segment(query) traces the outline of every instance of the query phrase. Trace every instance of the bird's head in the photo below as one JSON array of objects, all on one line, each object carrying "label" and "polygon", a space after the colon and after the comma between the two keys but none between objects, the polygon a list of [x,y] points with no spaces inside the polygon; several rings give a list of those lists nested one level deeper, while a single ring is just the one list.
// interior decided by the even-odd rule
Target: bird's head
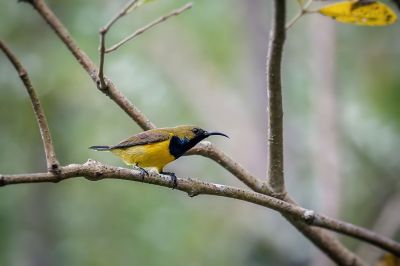
[{"label": "bird's head", "polygon": [[200,128],[196,126],[179,126],[175,128],[174,129],[174,135],[182,139],[186,138],[186,139],[190,140],[194,140],[198,141],[196,143],[212,135],[220,135],[225,137],[229,137],[226,134],[218,132],[210,132]]},{"label": "bird's head", "polygon": [[191,148],[204,139],[210,136],[214,135],[218,135],[223,136],[229,138],[226,134],[219,132],[210,132],[200,128],[196,126],[179,126],[174,128],[173,136],[172,136],[170,144],[170,150],[172,154],[176,157],[180,157],[182,155]]}]

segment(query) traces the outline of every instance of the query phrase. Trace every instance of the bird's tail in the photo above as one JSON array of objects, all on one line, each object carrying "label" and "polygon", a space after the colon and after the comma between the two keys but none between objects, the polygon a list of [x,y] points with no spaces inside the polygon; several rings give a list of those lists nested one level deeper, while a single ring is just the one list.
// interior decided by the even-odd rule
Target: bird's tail
[{"label": "bird's tail", "polygon": [[92,146],[88,148],[91,149],[98,151],[106,151],[110,150],[110,146]]}]

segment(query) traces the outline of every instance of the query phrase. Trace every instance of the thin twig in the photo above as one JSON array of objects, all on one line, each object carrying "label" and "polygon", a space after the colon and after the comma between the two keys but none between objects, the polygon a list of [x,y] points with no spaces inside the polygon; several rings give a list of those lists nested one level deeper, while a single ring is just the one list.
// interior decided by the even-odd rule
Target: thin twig
[{"label": "thin twig", "polygon": [[128,13],[128,12],[132,7],[132,6],[136,4],[138,0],[131,0],[121,9],[115,17],[108,22],[105,26],[101,28],[99,32],[100,36],[99,58],[98,86],[100,90],[107,92],[108,87],[104,74],[105,49],[105,37],[107,33],[115,22],[121,18]]},{"label": "thin twig", "polygon": [[282,123],[283,117],[281,83],[281,67],[283,48],[285,37],[285,26],[286,0],[273,0],[273,12],[267,58],[266,68],[268,100],[268,159],[267,178],[270,186],[274,192],[285,194],[283,166],[283,132]]},{"label": "thin twig", "polygon": [[176,16],[191,8],[192,7],[192,3],[188,3],[182,7],[173,11],[170,13],[166,15],[161,17],[145,26],[139,29],[116,44],[109,48],[104,51],[107,53],[114,51],[123,45],[137,36],[147,31],[148,30],[173,16]]},{"label": "thin twig", "polygon": [[307,9],[310,6],[313,1],[314,0],[310,0],[303,5],[305,6],[301,6],[300,4],[300,11],[293,17],[291,21],[286,24],[286,30],[288,30],[303,16],[308,13],[309,13]]},{"label": "thin twig", "polygon": [[103,30],[106,34],[108,31],[112,26],[115,22],[127,14],[129,10],[131,10],[132,6],[136,4],[139,1],[137,0],[130,0],[118,13],[115,17],[108,22],[103,28]]},{"label": "thin twig", "polygon": [[107,93],[108,87],[107,83],[105,79],[104,73],[104,69],[105,51],[105,39],[106,31],[100,30],[100,39],[99,58],[99,63],[98,82],[98,87],[101,91],[105,91],[106,95]]},{"label": "thin twig", "polygon": [[[311,210],[259,193],[226,185],[209,183],[190,178],[178,178],[176,189],[186,192],[191,197],[202,194],[219,196],[242,200],[275,210],[307,224],[324,228],[356,238],[364,240],[374,245],[400,256],[400,244],[388,238],[379,235],[366,229],[322,215],[318,214]],[[104,179],[119,179],[142,182],[172,188],[174,185],[172,178],[167,175],[160,175],[154,172],[144,177],[142,171],[106,165],[96,161],[89,160],[84,164],[74,164],[63,167],[59,179],[53,173],[40,173],[16,175],[3,175],[3,181],[4,185],[27,183],[56,182],[71,178],[83,176],[92,181],[96,181]]]},{"label": "thin twig", "polygon": [[27,91],[29,95],[30,99],[36,118],[39,128],[44,148],[46,158],[47,166],[48,171],[54,172],[58,172],[59,168],[59,163],[56,156],[45,114],[42,108],[39,100],[31,82],[27,72],[21,63],[13,53],[6,45],[1,39],[0,41],[0,48],[4,53],[13,65],[17,72]]}]

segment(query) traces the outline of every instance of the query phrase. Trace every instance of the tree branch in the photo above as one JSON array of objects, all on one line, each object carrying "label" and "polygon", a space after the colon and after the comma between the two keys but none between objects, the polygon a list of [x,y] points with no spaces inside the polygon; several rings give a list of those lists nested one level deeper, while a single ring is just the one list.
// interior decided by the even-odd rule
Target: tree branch
[{"label": "tree branch", "polygon": [[99,57],[99,64],[98,79],[97,83],[100,90],[102,91],[106,91],[108,90],[108,86],[104,76],[104,70],[105,50],[105,39],[106,31],[103,30],[105,29],[101,29],[99,33],[100,34],[100,38]]},{"label": "tree branch", "polygon": [[285,192],[283,166],[283,142],[282,121],[283,117],[281,85],[281,67],[283,48],[285,37],[285,26],[286,0],[273,0],[273,11],[269,45],[266,67],[267,86],[268,98],[268,156],[267,177],[270,186],[274,192],[284,194]]},{"label": "tree branch", "polygon": [[[340,265],[363,265],[363,262],[356,256],[341,244],[337,239],[318,228],[310,227],[302,222],[288,215],[283,214],[284,217],[292,224],[306,237],[311,241],[333,260]],[[208,141],[204,141],[190,150],[186,155],[198,154],[211,159],[217,162],[253,190],[260,193],[274,197],[279,196],[272,191],[267,182],[262,182],[239,164],[233,160],[227,155],[218,149]],[[283,200],[292,204],[297,205],[290,197],[286,195]]]},{"label": "tree branch", "polygon": [[344,234],[364,241],[376,246],[380,246],[384,243],[386,250],[400,257],[400,243],[397,242],[364,228],[356,226],[352,224],[329,218],[329,217],[318,214],[314,215],[311,211],[308,216],[309,219],[312,220],[309,224],[320,227],[324,228]]},{"label": "tree branch", "polygon": [[[375,215],[376,220],[374,221],[373,230],[374,231],[387,236],[394,237],[400,230],[400,222],[398,218],[398,214],[400,213],[400,192],[396,192],[383,202],[379,210]],[[375,261],[381,255],[381,251],[376,249],[364,242],[362,242],[357,249],[357,254],[365,259],[370,262]]]},{"label": "tree branch", "polygon": [[[266,67],[267,90],[268,96],[268,150],[267,173],[267,184],[278,197],[295,204],[286,194],[284,182],[283,161],[283,116],[281,78],[281,67],[283,48],[286,36],[285,22],[286,10],[286,0],[273,0],[273,6],[272,19],[268,49]],[[309,228],[288,216],[284,215],[287,219],[291,223],[325,253],[338,264],[345,265],[362,265],[363,263],[361,259],[351,252],[341,244],[333,237],[320,230],[316,230],[313,228]]]},{"label": "tree branch", "polygon": [[[307,226],[306,224],[294,219],[290,216],[283,214],[282,215],[294,226],[306,237],[338,265],[363,265],[365,264],[362,260],[342,244],[333,235],[326,232],[319,228]],[[288,195],[286,195],[281,199],[292,204],[299,205]]]},{"label": "tree branch", "polygon": [[13,65],[16,70],[28,93],[36,118],[39,128],[44,148],[46,159],[48,171],[58,173],[59,163],[56,157],[52,140],[45,114],[41,106],[40,101],[37,96],[26,70],[17,58],[1,39],[0,41],[0,48],[4,53]]},{"label": "tree branch", "polygon": [[[252,203],[272,209],[290,217],[295,220],[303,222],[307,224],[331,230],[366,241],[372,244],[400,256],[400,244],[388,238],[376,234],[366,229],[319,214],[312,211],[276,198],[252,191],[224,185],[205,182],[190,178],[178,178],[176,189],[186,192],[191,197],[202,194],[207,195],[212,195],[236,199]],[[154,172],[150,172],[148,176],[144,175],[142,171],[106,165],[96,161],[90,160],[83,164],[72,164],[61,168],[60,176],[52,173],[39,173],[16,175],[1,175],[2,184],[7,185],[25,183],[58,182],[63,180],[82,176],[92,181],[96,181],[104,179],[119,179],[142,182],[167,187],[173,188],[174,182],[170,176],[158,174]]]},{"label": "tree branch", "polygon": [[85,52],[81,50],[77,44],[72,38],[69,33],[52,11],[43,0],[24,0],[30,3],[38,12],[59,37],[96,84],[100,91],[107,95],[109,97],[122,109],[144,130],[155,128],[155,125],[135,106],[121,93],[111,81],[107,79],[107,90],[101,90],[98,81],[97,74],[99,70],[92,60],[87,56]]},{"label": "tree branch", "polygon": [[192,7],[192,3],[189,3],[180,8],[175,10],[168,14],[159,18],[145,26],[139,29],[116,44],[109,48],[105,50],[105,54],[116,50],[123,45],[134,38],[138,36],[157,25],[165,21],[171,17],[176,16],[189,9]]}]

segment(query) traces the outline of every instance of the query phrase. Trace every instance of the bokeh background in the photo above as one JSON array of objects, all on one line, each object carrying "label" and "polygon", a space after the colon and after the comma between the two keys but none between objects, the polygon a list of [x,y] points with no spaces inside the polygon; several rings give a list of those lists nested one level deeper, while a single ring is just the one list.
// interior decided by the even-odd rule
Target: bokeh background
[{"label": "bokeh background", "polygon": [[[289,30],[284,54],[283,75],[286,180],[289,193],[304,206],[375,230],[399,240],[400,206],[399,180],[400,162],[400,67],[400,24],[382,28],[361,27],[339,24],[319,15],[310,15],[303,18]],[[78,178],[55,184],[36,184],[9,186],[0,189],[0,265],[94,265],[330,265],[326,258],[276,212],[243,202],[207,196],[189,197],[183,193],[145,184],[113,180],[93,182]],[[181,124],[196,124],[202,127],[227,133],[232,139],[213,138],[213,142],[259,177],[264,179],[266,170],[266,116],[265,63],[270,15],[270,0],[220,0],[216,1],[195,1],[193,9],[161,25],[106,57],[106,73],[130,100],[159,126],[173,126]],[[29,5],[11,0],[0,2],[0,34],[27,68],[47,115],[57,154],[61,164],[81,163],[90,158],[114,165],[123,166],[112,154],[95,152],[87,148],[92,145],[112,144],[140,131],[139,127],[111,101],[97,90],[91,80],[42,19]],[[37,125],[25,90],[8,60],[0,55],[0,173],[20,173],[45,171],[44,154]],[[80,46],[97,62],[98,31],[123,5],[125,1],[66,1],[48,0],[48,4],[65,24]],[[137,28],[185,3],[180,0],[168,1],[152,1],[118,22],[110,32],[106,43],[111,45]],[[166,168],[180,176],[188,176],[228,185],[243,186],[232,176],[212,161],[201,157],[183,157]],[[356,241],[341,237],[345,244],[371,263],[381,255],[380,251]],[[288,1],[288,20],[297,12],[296,1]]]}]

